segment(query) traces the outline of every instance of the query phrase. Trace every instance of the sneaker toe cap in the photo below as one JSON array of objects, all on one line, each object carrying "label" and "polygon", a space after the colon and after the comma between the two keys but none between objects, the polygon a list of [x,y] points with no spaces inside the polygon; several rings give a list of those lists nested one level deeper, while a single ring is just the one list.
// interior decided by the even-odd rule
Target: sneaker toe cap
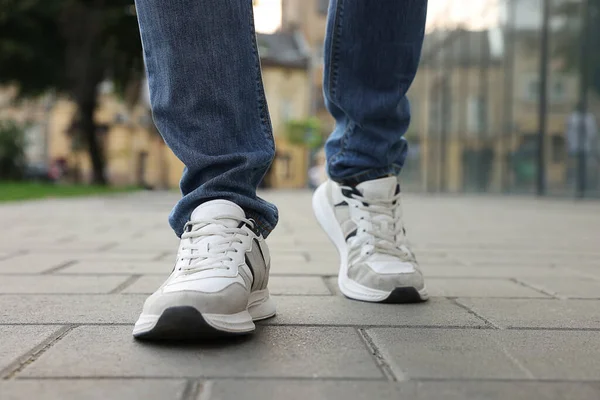
[{"label": "sneaker toe cap", "polygon": [[188,287],[184,290],[159,290],[147,299],[144,305],[144,314],[160,315],[166,309],[172,307],[191,306],[197,309],[200,313],[217,314],[234,314],[246,310],[248,304],[249,292],[245,287],[238,283],[234,283],[217,292],[206,292]]}]

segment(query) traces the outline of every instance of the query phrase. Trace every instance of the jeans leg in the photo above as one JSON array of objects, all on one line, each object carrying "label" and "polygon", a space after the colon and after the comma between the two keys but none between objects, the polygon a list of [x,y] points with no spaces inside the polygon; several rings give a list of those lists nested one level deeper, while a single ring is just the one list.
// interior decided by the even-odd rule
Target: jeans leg
[{"label": "jeans leg", "polygon": [[336,126],[325,146],[329,177],[338,182],[357,183],[389,174],[398,174],[404,163],[407,153],[407,143],[403,137],[410,123],[410,108],[406,94],[415,76],[419,63],[425,28],[427,0],[331,0],[330,4],[325,45],[325,64],[324,93],[328,109],[336,121]]},{"label": "jeans leg", "polygon": [[265,236],[276,226],[278,214],[275,206],[257,197],[256,188],[268,169],[274,157],[273,135],[263,88],[255,35],[251,0],[136,0],[136,4],[150,89],[151,104],[155,122],[165,141],[186,167],[180,185],[183,196],[169,217],[171,225],[179,236],[193,209],[207,200],[226,199],[240,205],[250,218],[254,218]]}]

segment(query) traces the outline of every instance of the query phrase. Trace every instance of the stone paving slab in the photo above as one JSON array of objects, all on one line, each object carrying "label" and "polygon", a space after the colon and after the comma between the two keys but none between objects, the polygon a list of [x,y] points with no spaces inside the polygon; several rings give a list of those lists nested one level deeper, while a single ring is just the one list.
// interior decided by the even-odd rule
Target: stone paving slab
[{"label": "stone paving slab", "polygon": [[573,272],[582,277],[584,277],[591,278],[596,280],[600,280],[600,267],[598,266],[585,266],[579,265],[571,269]]},{"label": "stone paving slab", "polygon": [[[301,277],[271,276],[269,280],[269,290],[272,295],[331,295],[331,293],[325,284],[322,278],[318,277]],[[166,276],[142,276],[131,285],[122,291],[122,293],[143,294],[152,294],[164,281]]]},{"label": "stone paving slab", "polygon": [[131,336],[131,327],[96,326],[76,328],[39,358],[35,363],[24,369],[20,376],[33,377],[189,377],[264,377],[345,378],[379,379],[383,376],[356,330],[351,328],[319,327],[272,327],[260,330],[252,337],[242,337],[221,345],[166,345],[148,344],[134,341]]},{"label": "stone paving slab", "polygon": [[464,305],[500,328],[550,328],[573,329],[600,329],[600,307],[591,300],[569,300],[555,301],[548,299],[495,299],[473,298],[459,298],[458,302]]},{"label": "stone paving slab", "polygon": [[56,268],[66,265],[74,261],[74,255],[46,254],[42,255],[38,254],[24,254],[22,255],[15,255],[5,259],[0,260],[0,274],[37,274]]},{"label": "stone paving slab", "polygon": [[459,260],[465,265],[470,265],[484,267],[522,266],[535,267],[554,267],[567,268],[569,269],[583,266],[600,267],[600,264],[595,260],[583,260],[575,261],[571,259],[557,260],[553,257],[547,257],[524,259],[517,255],[509,257],[498,258],[494,258],[483,255],[477,257],[457,258]]},{"label": "stone paving slab", "polygon": [[159,275],[164,278],[171,272],[174,262],[158,261],[122,260],[94,261],[87,261],[78,261],[56,272],[58,274],[67,274],[71,275],[75,274],[88,275],[135,275],[154,274]]},{"label": "stone paving slab", "polygon": [[209,381],[197,399],[226,400],[242,398],[246,400],[331,400],[335,399],[352,400],[398,400],[402,399],[421,400],[463,400],[467,399],[490,400],[590,400],[600,398],[600,387],[587,383],[523,382],[516,381],[506,382],[486,381],[482,382],[468,381],[442,382],[379,382],[357,381],[311,381],[285,380],[269,381],[239,380],[233,381]]},{"label": "stone paving slab", "polygon": [[282,296],[276,298],[278,310],[278,315],[274,318],[264,321],[263,324],[275,325],[347,325],[366,326],[373,325],[396,326],[430,326],[434,327],[447,326],[473,327],[486,326],[484,321],[448,300],[438,298],[430,300],[427,304],[397,305],[391,304],[379,304],[351,301],[338,296]]},{"label": "stone paving slab", "polygon": [[272,262],[271,271],[272,274],[281,275],[320,275],[324,276],[337,275],[339,268],[339,262],[337,258],[330,261],[316,260],[310,262],[297,260],[295,261],[291,261],[277,262],[278,255],[274,254]]},{"label": "stone paving slab", "polygon": [[4,326],[0,325],[0,377],[1,379],[3,370],[13,363],[17,361],[19,357],[39,345],[54,332],[59,328],[51,326],[38,326],[34,325],[22,326]]},{"label": "stone paving slab", "polygon": [[389,361],[392,369],[399,378],[458,379],[533,379],[556,380],[597,380],[600,369],[600,343],[597,339],[597,332],[581,331],[532,331],[528,330],[510,331],[484,330],[466,330],[374,328],[367,331],[385,359]]},{"label": "stone paving slab", "polygon": [[[598,286],[600,279],[600,203],[559,201],[509,197],[474,197],[406,196],[405,202],[407,229],[427,278],[432,301],[421,305],[380,305],[349,301],[339,293],[336,281],[340,258],[312,217],[310,192],[302,191],[267,192],[267,197],[280,206],[281,224],[268,240],[272,256],[271,290],[278,307],[278,317],[262,322],[255,336],[226,343],[195,345],[143,344],[131,339],[132,326],[148,293],[154,290],[171,270],[177,242],[165,220],[177,194],[143,193],[106,198],[55,200],[0,205],[0,222],[13,228],[0,232],[0,377],[0,400],[41,398],[176,399],[405,399],[512,399],[571,400],[600,398],[600,370]],[[556,227],[569,226],[569,234],[556,239]]]},{"label": "stone paving slab", "polygon": [[[484,321],[448,300],[442,299],[433,299],[427,304],[408,305],[402,306],[386,304],[375,304],[359,302],[351,302],[341,297],[327,296],[275,296],[278,313],[277,317],[261,322],[267,325],[347,325],[368,326],[373,325],[396,326],[452,326],[469,327],[486,326]],[[7,294],[0,296],[0,324],[36,323],[81,324],[132,323],[137,318],[146,295],[32,295],[24,296]]]},{"label": "stone paving slab", "polygon": [[597,331],[555,331],[511,330],[509,331],[494,331],[494,335],[524,368],[530,371],[536,379],[549,380],[584,380],[597,381],[600,377],[600,342]]},{"label": "stone paving slab", "polygon": [[128,279],[128,277],[120,276],[53,276],[49,275],[37,276],[23,276],[8,275],[0,277],[0,293],[5,294],[78,294],[92,294],[109,293],[116,289]]},{"label": "stone paving slab", "polygon": [[561,298],[600,299],[600,280],[592,280],[584,277],[578,278],[564,278],[542,277],[532,277],[528,278],[521,278],[518,280],[531,286],[552,294]]},{"label": "stone paving slab", "polygon": [[[149,262],[153,257],[145,255],[126,254],[122,255],[111,253],[79,253],[65,252],[64,254],[44,253],[14,255],[4,259],[0,259],[0,275],[5,274],[37,274],[59,269],[68,270],[70,265],[77,266],[74,271],[78,273],[85,273],[85,269],[77,269],[88,262],[94,266],[87,268],[87,272],[102,273],[104,269],[114,268],[111,273],[118,272],[119,265],[125,265],[124,269],[128,268],[126,262]],[[164,270],[167,274],[169,270],[168,264],[164,264]],[[161,254],[155,254],[155,258]]]},{"label": "stone paving slab", "polygon": [[119,323],[132,324],[137,318],[146,295],[89,295],[0,295],[0,324],[96,324]]},{"label": "stone paving slab", "polygon": [[384,329],[374,328],[367,332],[385,359],[390,363],[390,368],[399,380],[424,378],[451,379],[527,379],[532,378],[505,349],[496,341],[492,330],[398,329],[394,328]]},{"label": "stone paving slab", "polygon": [[501,298],[546,298],[551,297],[541,292],[506,279],[451,279],[429,278],[427,281],[428,290],[431,296],[444,297],[488,297],[492,298],[496,297]]},{"label": "stone paving slab", "polygon": [[567,268],[526,266],[497,266],[493,267],[487,266],[473,266],[457,265],[443,266],[424,263],[422,266],[424,274],[428,277],[433,278],[466,278],[471,279],[478,278],[512,278],[545,277],[570,278],[579,273]]},{"label": "stone paving slab", "polygon": [[80,379],[76,380],[24,380],[0,381],[0,392],[2,400],[27,400],[32,399],[55,400],[126,400],[137,399],[160,400],[180,400],[185,390],[186,382],[182,380],[136,380],[132,379],[88,380]]}]

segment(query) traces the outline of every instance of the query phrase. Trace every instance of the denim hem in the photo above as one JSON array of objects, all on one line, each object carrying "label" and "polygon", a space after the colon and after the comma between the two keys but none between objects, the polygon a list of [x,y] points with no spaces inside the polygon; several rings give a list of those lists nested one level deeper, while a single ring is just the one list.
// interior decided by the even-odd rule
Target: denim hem
[{"label": "denim hem", "polygon": [[255,213],[246,211],[247,218],[254,220],[256,224],[255,227],[262,236],[266,239],[269,235],[274,229],[275,227],[273,226],[264,218]]},{"label": "denim hem", "polygon": [[383,168],[373,169],[345,177],[333,177],[330,173],[330,178],[337,183],[344,184],[357,185],[366,181],[373,180],[386,175],[393,175],[398,176],[402,168],[403,167],[399,165],[395,164],[391,166]]},{"label": "denim hem", "polygon": [[[276,228],[264,218],[257,214],[252,212],[246,211],[246,217],[255,221],[258,232],[266,239],[272,231]],[[179,221],[170,220],[170,224],[179,239],[183,233],[185,224],[189,221],[189,217]]]}]

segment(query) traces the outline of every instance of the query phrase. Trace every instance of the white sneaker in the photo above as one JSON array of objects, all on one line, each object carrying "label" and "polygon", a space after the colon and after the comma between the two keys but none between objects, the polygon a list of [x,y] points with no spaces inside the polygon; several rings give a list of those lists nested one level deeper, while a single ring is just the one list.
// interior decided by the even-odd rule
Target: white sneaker
[{"label": "white sneaker", "polygon": [[355,187],[341,186],[332,181],[325,182],[316,191],[313,197],[313,208],[317,219],[337,248],[341,259],[341,266],[338,278],[339,288],[345,296],[353,299],[372,302],[410,303],[425,301],[428,297],[423,277],[415,257],[408,247],[402,216],[400,197],[400,188],[396,177],[387,177],[361,183]]},{"label": "white sneaker", "polygon": [[254,321],[275,316],[275,306],[269,295],[267,287],[270,264],[270,256],[264,239],[254,231],[254,221],[246,219],[244,211],[234,203],[224,200],[213,200],[205,203],[196,208],[182,236],[175,267],[166,282],[146,300],[142,313],[135,325],[133,336],[142,339],[195,339],[233,334],[245,334],[255,330]]}]

